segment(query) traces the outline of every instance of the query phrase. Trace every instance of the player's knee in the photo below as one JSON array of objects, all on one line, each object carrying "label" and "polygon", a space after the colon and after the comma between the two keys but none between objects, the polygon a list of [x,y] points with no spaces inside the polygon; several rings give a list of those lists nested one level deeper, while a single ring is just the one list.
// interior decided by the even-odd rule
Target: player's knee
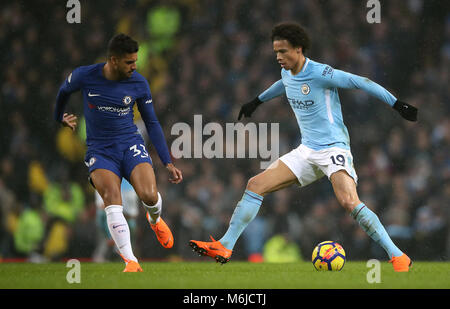
[{"label": "player's knee", "polygon": [[121,203],[121,195],[120,190],[113,188],[109,188],[105,189],[102,195],[102,197],[105,207],[109,206],[110,205],[120,205]]},{"label": "player's knee", "polygon": [[156,190],[145,190],[142,192],[140,192],[139,198],[147,205],[151,206],[156,204],[158,201],[158,195]]},{"label": "player's knee", "polygon": [[351,212],[357,205],[361,203],[358,198],[357,196],[354,196],[350,194],[341,194],[337,197],[340,205],[349,212]]},{"label": "player's knee", "polygon": [[264,183],[262,182],[258,176],[253,176],[255,177],[250,178],[247,184],[247,185],[246,189],[250,191],[261,195],[262,194],[264,193]]}]

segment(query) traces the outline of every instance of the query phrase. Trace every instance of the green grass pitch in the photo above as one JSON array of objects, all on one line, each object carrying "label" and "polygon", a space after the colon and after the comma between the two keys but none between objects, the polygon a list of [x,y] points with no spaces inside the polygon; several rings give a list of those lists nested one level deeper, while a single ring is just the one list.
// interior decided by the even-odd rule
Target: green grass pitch
[{"label": "green grass pitch", "polygon": [[232,261],[222,266],[212,261],[202,262],[141,262],[144,273],[122,273],[124,263],[80,263],[80,283],[68,283],[67,278],[68,272],[72,270],[64,263],[33,264],[29,263],[0,263],[0,289],[7,289],[157,289],[336,289],[346,289],[350,288],[367,289],[446,289],[450,288],[450,262],[414,262],[413,269],[408,273],[395,273],[390,264],[384,261],[380,261],[380,283],[367,283],[367,273],[373,268],[368,268],[365,262],[347,262],[341,272],[319,272],[315,270],[310,262],[304,262],[288,264],[252,263]]}]

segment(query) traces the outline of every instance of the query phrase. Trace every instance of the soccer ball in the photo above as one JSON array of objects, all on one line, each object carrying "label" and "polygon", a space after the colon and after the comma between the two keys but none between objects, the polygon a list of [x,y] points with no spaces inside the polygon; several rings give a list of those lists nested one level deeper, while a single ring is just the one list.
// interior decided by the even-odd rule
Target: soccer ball
[{"label": "soccer ball", "polygon": [[340,271],[343,267],[345,263],[346,257],[343,247],[339,244],[333,241],[325,241],[318,244],[313,251],[312,256],[312,262],[316,270],[321,271]]}]

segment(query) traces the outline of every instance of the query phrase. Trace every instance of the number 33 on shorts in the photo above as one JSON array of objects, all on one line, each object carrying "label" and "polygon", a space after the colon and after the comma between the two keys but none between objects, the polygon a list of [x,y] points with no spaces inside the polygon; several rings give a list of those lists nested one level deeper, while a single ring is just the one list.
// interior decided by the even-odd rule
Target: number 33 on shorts
[{"label": "number 33 on shorts", "polygon": [[142,158],[148,158],[149,156],[149,155],[144,145],[143,144],[139,144],[139,145],[136,144],[130,147],[129,146],[129,150],[133,151],[133,157],[139,156]]}]

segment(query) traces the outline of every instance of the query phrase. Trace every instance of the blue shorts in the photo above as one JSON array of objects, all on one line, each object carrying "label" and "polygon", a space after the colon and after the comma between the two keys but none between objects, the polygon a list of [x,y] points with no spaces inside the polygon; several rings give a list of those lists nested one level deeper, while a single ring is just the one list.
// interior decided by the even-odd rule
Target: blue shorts
[{"label": "blue shorts", "polygon": [[86,152],[85,161],[86,166],[89,168],[89,174],[96,169],[106,169],[115,173],[120,179],[124,178],[130,181],[130,176],[132,171],[136,165],[146,162],[152,165],[151,159],[147,151],[143,140],[140,135],[136,135],[136,136],[124,141],[120,141],[109,143],[102,143],[91,145]]}]

